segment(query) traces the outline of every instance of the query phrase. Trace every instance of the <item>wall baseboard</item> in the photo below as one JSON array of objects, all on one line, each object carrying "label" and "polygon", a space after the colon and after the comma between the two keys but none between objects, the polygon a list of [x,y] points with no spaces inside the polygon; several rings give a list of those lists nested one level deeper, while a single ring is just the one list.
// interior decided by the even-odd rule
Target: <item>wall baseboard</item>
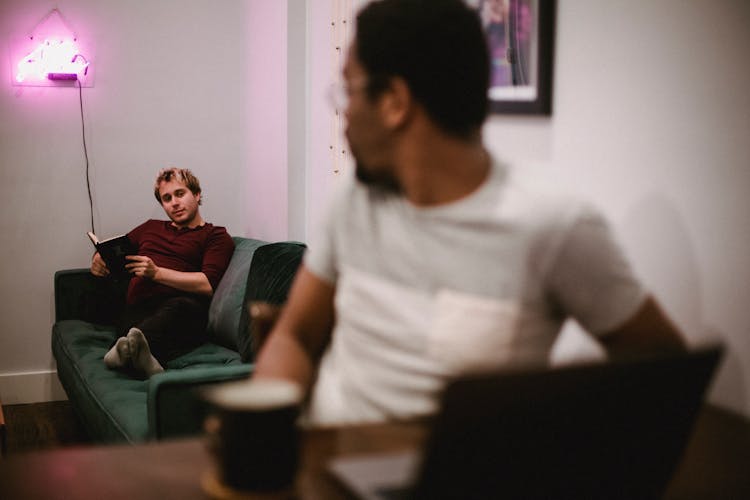
[{"label": "wall baseboard", "polygon": [[66,400],[67,397],[59,381],[55,370],[44,371],[0,374],[0,399],[3,405],[35,403],[53,401]]}]

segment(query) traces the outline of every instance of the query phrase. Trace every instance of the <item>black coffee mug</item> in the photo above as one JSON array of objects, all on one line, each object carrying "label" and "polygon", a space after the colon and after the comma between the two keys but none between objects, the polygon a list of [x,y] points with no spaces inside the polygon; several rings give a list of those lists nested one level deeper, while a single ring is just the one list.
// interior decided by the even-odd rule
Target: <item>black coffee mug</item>
[{"label": "black coffee mug", "polygon": [[210,448],[214,453],[218,467],[218,479],[230,489],[258,492],[274,492],[292,489],[299,460],[299,431],[297,423],[302,395],[300,387],[289,380],[262,379],[222,384],[204,391],[204,397],[212,408],[206,424]]}]

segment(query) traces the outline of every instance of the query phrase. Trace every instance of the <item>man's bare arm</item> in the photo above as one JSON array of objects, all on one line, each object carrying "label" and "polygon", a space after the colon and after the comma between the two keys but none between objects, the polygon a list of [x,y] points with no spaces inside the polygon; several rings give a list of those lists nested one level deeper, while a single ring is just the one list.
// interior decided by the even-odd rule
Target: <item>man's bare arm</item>
[{"label": "man's bare arm", "polygon": [[684,350],[686,346],[682,335],[677,328],[667,316],[653,297],[649,296],[633,317],[616,329],[600,337],[600,341],[610,357],[619,357],[625,355],[650,352]]},{"label": "man's bare arm", "polygon": [[290,291],[289,298],[269,337],[264,344],[257,358],[253,377],[283,378],[293,380],[306,389],[313,383],[318,361],[329,341],[334,321],[334,287],[315,276],[303,264],[297,274]]}]

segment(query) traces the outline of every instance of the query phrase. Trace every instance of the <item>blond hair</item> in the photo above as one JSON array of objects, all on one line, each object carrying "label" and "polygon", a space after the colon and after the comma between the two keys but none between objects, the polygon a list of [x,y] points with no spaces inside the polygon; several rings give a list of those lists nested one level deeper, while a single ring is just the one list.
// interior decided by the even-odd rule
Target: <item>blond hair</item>
[{"label": "blond hair", "polygon": [[[171,167],[160,170],[156,179],[154,187],[154,196],[161,205],[161,199],[159,191],[160,184],[163,182],[169,182],[172,180],[182,182],[195,196],[201,193],[200,183],[197,177],[195,177],[189,169],[182,169],[175,167]],[[201,198],[198,202],[199,206],[202,202]]]}]

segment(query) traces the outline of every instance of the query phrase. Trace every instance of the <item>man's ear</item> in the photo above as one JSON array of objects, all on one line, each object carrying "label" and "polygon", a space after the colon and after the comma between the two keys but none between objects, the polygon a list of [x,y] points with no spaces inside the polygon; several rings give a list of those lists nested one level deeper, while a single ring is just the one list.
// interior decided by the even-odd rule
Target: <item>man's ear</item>
[{"label": "man's ear", "polygon": [[383,118],[383,122],[387,127],[395,129],[401,127],[408,121],[413,109],[414,101],[409,87],[403,78],[397,77],[391,77],[388,88],[383,93],[381,103],[381,113]]}]

